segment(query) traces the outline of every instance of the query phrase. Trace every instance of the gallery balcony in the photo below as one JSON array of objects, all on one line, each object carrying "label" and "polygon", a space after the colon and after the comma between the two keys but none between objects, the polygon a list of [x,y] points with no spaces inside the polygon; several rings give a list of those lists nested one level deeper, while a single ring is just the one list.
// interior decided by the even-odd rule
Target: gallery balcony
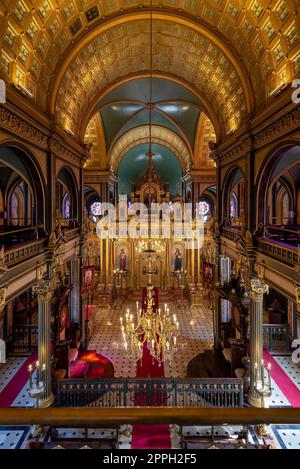
[{"label": "gallery balcony", "polygon": [[[257,230],[256,235],[256,246],[258,251],[266,255],[281,261],[290,266],[293,266],[300,262],[300,252],[298,247],[300,244],[300,226],[298,225],[280,227],[272,225],[274,226],[263,227]],[[232,241],[236,241],[237,237],[241,232],[241,226],[228,225],[221,228],[222,236]]]},{"label": "gallery balcony", "polygon": [[287,226],[289,225],[283,226],[272,225],[265,228],[260,232],[259,232],[257,237],[258,251],[268,255],[285,263],[292,266],[300,262],[299,256],[300,234],[300,225]]},{"label": "gallery balcony", "polygon": [[[4,249],[3,256],[3,263],[7,268],[11,268],[20,263],[36,256],[44,252],[48,245],[49,237],[44,230],[42,226],[19,226],[12,225],[8,226],[0,226],[0,247]],[[68,242],[80,235],[80,227],[75,225],[78,224],[70,220],[69,223],[62,227],[65,241]]]}]

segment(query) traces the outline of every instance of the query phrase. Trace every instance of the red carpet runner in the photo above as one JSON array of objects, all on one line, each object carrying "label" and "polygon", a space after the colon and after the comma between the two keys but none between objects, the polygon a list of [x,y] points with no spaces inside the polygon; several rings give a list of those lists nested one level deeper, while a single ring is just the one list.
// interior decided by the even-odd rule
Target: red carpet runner
[{"label": "red carpet runner", "polygon": [[0,408],[6,408],[10,407],[25,385],[29,378],[28,373],[28,368],[30,364],[34,364],[37,359],[37,351],[34,351],[30,356],[24,363],[5,387],[0,394]]},{"label": "red carpet runner", "polygon": [[[169,425],[134,425],[132,433],[132,449],[171,449],[171,440],[170,436]],[[152,377],[155,378],[164,377],[164,368],[163,364],[159,365],[157,361],[152,359],[152,358],[145,343],[143,353],[143,358],[137,365],[137,377],[144,378]],[[154,307],[156,311],[158,308],[158,289],[155,287]],[[147,305],[146,301],[147,289],[143,288],[143,310],[146,310]]]},{"label": "red carpet runner", "polygon": [[287,399],[290,403],[292,407],[300,408],[300,392],[298,388],[280,366],[274,359],[270,353],[266,350],[263,351],[263,356],[266,364],[270,363],[272,367],[271,370],[271,376]]}]

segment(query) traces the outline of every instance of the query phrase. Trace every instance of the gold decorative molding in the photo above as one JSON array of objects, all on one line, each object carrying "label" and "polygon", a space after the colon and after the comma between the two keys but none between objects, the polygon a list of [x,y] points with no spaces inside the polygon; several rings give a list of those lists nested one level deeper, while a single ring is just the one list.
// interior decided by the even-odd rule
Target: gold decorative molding
[{"label": "gold decorative molding", "polygon": [[35,144],[41,148],[46,149],[48,148],[48,136],[37,129],[22,119],[12,112],[0,106],[0,126],[3,126],[6,131],[10,131],[22,138],[24,138],[30,142]]},{"label": "gold decorative molding", "polygon": [[37,268],[36,273],[36,277],[38,281],[42,280],[44,275],[45,265],[41,265]]},{"label": "gold decorative molding", "polygon": [[0,316],[3,313],[6,301],[7,291],[7,286],[3,286],[5,287],[0,288]]},{"label": "gold decorative molding", "polygon": [[50,151],[58,157],[63,159],[71,164],[75,164],[80,166],[82,159],[87,159],[88,155],[87,154],[85,158],[83,158],[83,156],[79,154],[75,154],[75,153],[69,150],[64,146],[54,137],[50,137],[49,142],[49,147]]},{"label": "gold decorative molding", "polygon": [[33,286],[32,289],[33,294],[37,295],[38,301],[41,302],[46,302],[50,300],[52,296],[53,292],[53,280],[42,280]]},{"label": "gold decorative molding", "polygon": [[0,126],[6,131],[12,132],[20,138],[24,139],[28,142],[35,145],[44,150],[50,150],[57,156],[67,161],[72,164],[75,163],[81,166],[81,161],[88,158],[89,154],[87,146],[83,147],[81,153],[76,153],[66,148],[64,144],[59,142],[57,138],[48,135],[44,133],[30,123],[23,119],[13,112],[0,105]]},{"label": "gold decorative molding", "polygon": [[267,143],[272,142],[277,138],[283,136],[289,132],[293,130],[299,129],[300,121],[300,109],[299,105],[293,110],[288,112],[282,117],[281,117],[264,129],[254,136],[255,147],[259,147]]},{"label": "gold decorative molding", "polygon": [[263,265],[259,264],[258,263],[256,268],[258,277],[262,282],[264,280],[265,276],[265,267]]},{"label": "gold decorative molding", "polygon": [[269,286],[261,281],[260,279],[252,279],[251,282],[251,288],[248,292],[248,295],[252,300],[257,301],[263,301],[264,294],[268,293],[269,291]]},{"label": "gold decorative molding", "polygon": [[299,309],[300,305],[300,286],[297,285],[295,290],[296,292],[296,303]]},{"label": "gold decorative molding", "polygon": [[223,162],[227,160],[233,160],[238,159],[246,155],[250,152],[253,147],[253,141],[252,137],[247,136],[241,143],[236,142],[238,143],[234,147],[224,151],[224,152],[216,150],[213,152],[215,159],[219,159],[222,163]]}]

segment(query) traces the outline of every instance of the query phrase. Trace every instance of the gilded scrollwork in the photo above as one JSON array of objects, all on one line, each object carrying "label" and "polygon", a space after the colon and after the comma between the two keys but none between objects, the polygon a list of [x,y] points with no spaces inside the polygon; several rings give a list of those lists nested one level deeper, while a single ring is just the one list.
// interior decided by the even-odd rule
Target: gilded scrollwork
[{"label": "gilded scrollwork", "polygon": [[0,288],[0,314],[2,314],[5,306],[7,293],[7,286],[5,286]]},{"label": "gilded scrollwork", "polygon": [[265,294],[269,292],[269,286],[261,281],[260,279],[251,279],[250,286],[251,287],[249,291],[248,292],[248,296],[252,299],[256,301],[262,301]]},{"label": "gilded scrollwork", "polygon": [[33,293],[33,294],[37,295],[38,301],[41,302],[45,302],[50,300],[52,296],[54,284],[53,283],[53,279],[49,280],[44,280],[40,281],[34,285],[32,289]]}]

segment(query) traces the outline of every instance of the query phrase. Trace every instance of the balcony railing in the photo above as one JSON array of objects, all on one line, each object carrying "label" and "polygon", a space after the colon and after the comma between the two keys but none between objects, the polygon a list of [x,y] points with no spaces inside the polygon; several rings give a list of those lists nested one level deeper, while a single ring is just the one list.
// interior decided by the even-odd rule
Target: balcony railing
[{"label": "balcony railing", "polygon": [[174,406],[185,407],[229,407],[234,408],[243,406],[243,380],[234,378],[220,379],[192,379],[188,380],[182,379],[130,379],[94,380],[81,379],[73,380],[64,379],[57,382],[57,405],[63,407],[84,407],[88,406],[99,407],[115,407],[154,406],[170,407]]},{"label": "balcony railing", "polygon": [[[14,248],[5,250],[4,262],[7,267],[12,267],[12,266],[37,255],[43,252],[48,242],[48,238],[44,238],[36,241],[28,242]],[[1,238],[0,241],[1,244]]]},{"label": "balcony railing", "polygon": [[291,342],[288,325],[264,324],[263,327],[263,340],[264,348],[268,350],[272,353],[288,352],[290,350],[290,346]]},{"label": "balcony railing", "polygon": [[213,410],[205,408],[181,408],[175,407],[167,408],[155,407],[149,408],[145,407],[135,408],[78,408],[75,413],[73,408],[37,408],[0,408],[0,424],[5,426],[10,425],[39,425],[66,428],[98,428],[102,426],[107,426],[133,424],[169,424],[190,426],[195,425],[214,426],[227,424],[232,425],[287,424],[300,424],[300,409],[296,408],[218,408]]},{"label": "balcony railing", "polygon": [[263,238],[259,238],[258,241],[258,250],[263,253],[291,265],[297,264],[300,260],[299,256],[299,252],[297,248],[292,246],[285,245],[285,244],[275,240]]},{"label": "balcony railing", "polygon": [[45,233],[42,226],[29,226],[23,227],[11,225],[9,226],[5,226],[1,225],[0,228],[0,246],[8,247],[19,244],[23,244],[41,239],[45,237]]},{"label": "balcony railing", "polygon": [[80,227],[76,227],[74,228],[65,229],[64,232],[64,237],[66,241],[69,241],[75,238],[80,235]]},{"label": "balcony railing", "polygon": [[240,228],[238,227],[227,226],[223,227],[222,228],[222,235],[229,239],[234,240],[235,240],[236,237],[239,232],[240,234]]}]

